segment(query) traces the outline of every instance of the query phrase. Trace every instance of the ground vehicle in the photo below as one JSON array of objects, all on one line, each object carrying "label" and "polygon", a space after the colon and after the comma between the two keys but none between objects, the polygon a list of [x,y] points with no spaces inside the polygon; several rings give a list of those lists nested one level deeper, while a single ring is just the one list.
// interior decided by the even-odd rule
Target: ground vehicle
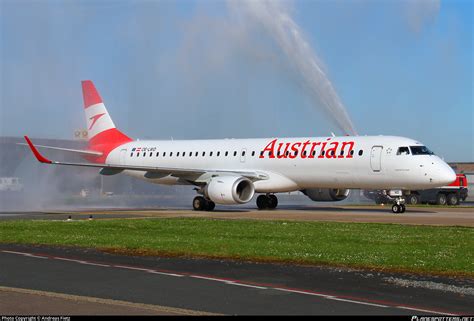
[{"label": "ground vehicle", "polygon": [[[410,191],[410,194],[404,196],[406,203],[411,205],[422,204],[453,205],[459,205],[461,201],[465,201],[468,195],[468,184],[466,176],[463,174],[456,174],[456,179],[454,182],[447,186],[436,188],[421,190],[414,190]],[[368,190],[363,192],[367,198],[372,199],[378,204],[387,203],[391,203],[392,201],[383,191],[377,190]]]},{"label": "ground vehicle", "polygon": [[465,201],[468,195],[467,183],[468,184],[466,176],[463,174],[456,174],[456,180],[452,183],[450,185],[437,188],[415,191],[411,191],[411,194],[406,196],[406,202],[413,205],[421,203],[424,204],[429,203],[433,203],[439,205],[459,205],[460,201]]}]

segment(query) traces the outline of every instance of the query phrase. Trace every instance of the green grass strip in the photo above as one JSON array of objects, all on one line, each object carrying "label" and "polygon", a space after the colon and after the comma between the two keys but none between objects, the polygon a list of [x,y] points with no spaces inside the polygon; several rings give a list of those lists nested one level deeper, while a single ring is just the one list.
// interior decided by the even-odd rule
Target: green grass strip
[{"label": "green grass strip", "polygon": [[124,253],[137,254],[190,256],[228,258],[262,261],[271,261],[356,267],[456,275],[474,275],[474,228],[399,225],[395,224],[275,221],[194,219],[190,218],[175,218],[171,219],[67,221],[39,221],[21,220],[0,222],[0,243],[62,245],[115,250]]}]

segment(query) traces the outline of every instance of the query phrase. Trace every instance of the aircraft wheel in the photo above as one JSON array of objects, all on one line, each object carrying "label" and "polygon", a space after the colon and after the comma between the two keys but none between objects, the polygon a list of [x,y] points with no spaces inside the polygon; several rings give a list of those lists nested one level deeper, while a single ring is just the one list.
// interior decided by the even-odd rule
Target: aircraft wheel
[{"label": "aircraft wheel", "polygon": [[392,212],[396,214],[401,212],[401,207],[399,205],[395,204],[392,206]]},{"label": "aircraft wheel", "polygon": [[205,209],[207,204],[206,204],[207,202],[204,197],[200,196],[198,196],[194,198],[193,203],[193,209],[197,211],[201,211]]},{"label": "aircraft wheel", "polygon": [[406,206],[404,204],[400,204],[402,205],[399,205],[400,209],[400,213],[404,213],[406,210]]},{"label": "aircraft wheel", "polygon": [[271,209],[275,209],[278,205],[278,198],[273,194],[267,196],[268,198],[268,208]]},{"label": "aircraft wheel", "polygon": [[266,195],[259,195],[256,201],[258,209],[261,210],[267,209],[269,206],[269,200]]},{"label": "aircraft wheel", "polygon": [[209,200],[208,202],[207,200],[207,206],[206,210],[209,211],[213,211],[215,207],[215,203],[213,201]]}]

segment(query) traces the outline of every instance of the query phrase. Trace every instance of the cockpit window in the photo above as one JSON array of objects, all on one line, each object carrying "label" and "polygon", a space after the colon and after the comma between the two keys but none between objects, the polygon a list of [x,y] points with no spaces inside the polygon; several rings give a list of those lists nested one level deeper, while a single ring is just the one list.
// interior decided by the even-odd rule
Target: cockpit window
[{"label": "cockpit window", "polygon": [[397,155],[409,155],[410,153],[409,148],[407,147],[399,147],[397,153]]},{"label": "cockpit window", "polygon": [[410,146],[411,151],[413,155],[433,155],[435,154],[431,151],[425,146]]}]

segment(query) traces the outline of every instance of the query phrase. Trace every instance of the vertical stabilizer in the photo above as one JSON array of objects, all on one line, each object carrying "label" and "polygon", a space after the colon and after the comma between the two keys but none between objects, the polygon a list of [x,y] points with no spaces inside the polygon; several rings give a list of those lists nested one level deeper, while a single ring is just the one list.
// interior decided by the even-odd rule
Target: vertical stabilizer
[{"label": "vertical stabilizer", "polygon": [[108,112],[99,94],[92,81],[86,80],[82,82],[82,89],[84,104],[88,135],[88,148],[91,150],[101,151],[104,155],[93,161],[100,162],[104,162],[109,152],[118,146],[133,140],[121,132],[117,129]]}]

